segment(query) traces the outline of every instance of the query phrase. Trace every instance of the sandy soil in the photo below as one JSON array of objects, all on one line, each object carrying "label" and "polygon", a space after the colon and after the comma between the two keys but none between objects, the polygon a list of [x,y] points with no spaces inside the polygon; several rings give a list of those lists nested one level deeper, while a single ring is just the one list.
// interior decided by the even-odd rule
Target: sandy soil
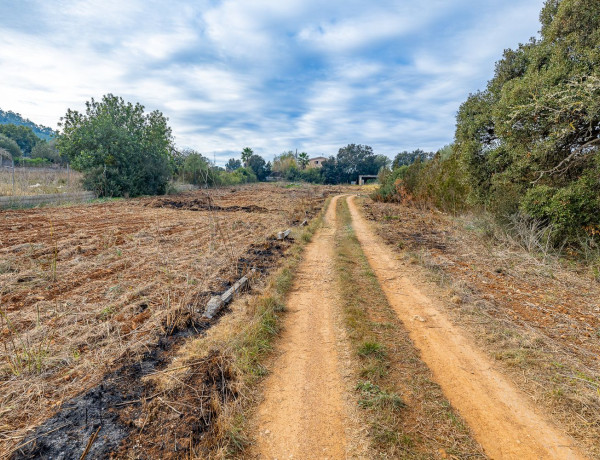
[{"label": "sandy soil", "polygon": [[259,430],[256,450],[259,458],[274,459],[345,458],[347,441],[345,434],[344,384],[339,367],[339,359],[336,344],[335,315],[336,291],[331,289],[335,276],[333,264],[333,239],[335,231],[335,198],[330,205],[325,218],[325,226],[316,234],[312,243],[307,246],[304,260],[297,274],[294,288],[287,302],[288,313],[280,342],[280,354],[274,363],[272,375],[265,381],[264,400],[258,410],[258,422]]},{"label": "sandy soil", "polygon": [[572,441],[532,406],[526,397],[516,389],[512,383],[493,368],[492,362],[480,352],[428,297],[411,283],[409,268],[399,261],[375,234],[357,208],[353,198],[349,203],[357,236],[369,261],[390,303],[402,319],[412,338],[449,400],[472,428],[477,439],[491,458],[537,459],[546,458],[584,458],[572,445]]}]

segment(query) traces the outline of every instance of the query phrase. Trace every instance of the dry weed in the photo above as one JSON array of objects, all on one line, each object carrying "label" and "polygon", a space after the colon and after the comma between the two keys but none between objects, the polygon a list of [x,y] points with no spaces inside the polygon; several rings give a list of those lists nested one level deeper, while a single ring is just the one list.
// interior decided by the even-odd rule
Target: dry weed
[{"label": "dry weed", "polygon": [[[534,224],[521,228],[523,235],[516,239],[479,216],[460,216],[455,218],[439,213],[395,205],[389,205],[364,201],[365,211],[377,224],[379,234],[390,244],[390,248],[403,254],[407,261],[413,260],[427,269],[425,276],[445,289],[444,301],[457,323],[469,330],[477,342],[516,383],[523,390],[575,438],[579,440],[590,456],[600,458],[600,367],[600,288],[589,265],[562,258],[546,245],[546,230]],[[394,220],[385,216],[397,216]]]}]

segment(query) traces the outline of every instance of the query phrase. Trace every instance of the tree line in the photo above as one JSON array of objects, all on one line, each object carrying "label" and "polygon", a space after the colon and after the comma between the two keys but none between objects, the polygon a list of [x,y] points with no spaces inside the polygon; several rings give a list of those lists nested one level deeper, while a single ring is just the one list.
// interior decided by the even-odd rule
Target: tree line
[{"label": "tree line", "polygon": [[59,163],[63,162],[56,146],[56,140],[54,137],[47,140],[40,138],[32,128],[28,126],[10,123],[8,124],[0,124],[0,158],[2,157],[13,160],[18,164],[30,166],[42,166],[54,163]]},{"label": "tree line", "polygon": [[600,33],[600,2],[579,0],[546,0],[540,15],[541,28],[540,37],[505,51],[485,89],[469,96],[458,110],[454,143],[436,154],[432,160],[417,161],[409,166],[400,166],[387,174],[383,185],[376,198],[384,200],[423,200],[446,210],[457,211],[477,207],[491,211],[501,222],[512,222],[516,219],[543,225],[549,238],[557,245],[598,244],[600,239]]},{"label": "tree line", "polygon": [[317,183],[335,184],[356,181],[359,174],[377,174],[380,169],[389,166],[388,157],[375,154],[370,146],[353,144],[340,148],[336,156],[331,156],[318,168],[309,168],[309,156],[306,152],[296,153],[288,151],[276,156],[273,161],[267,161],[248,147],[242,150],[239,158],[231,158],[223,168],[212,163],[207,157],[192,149],[177,150],[168,120],[160,111],[147,112],[141,104],[128,102],[115,95],[107,94],[100,100],[92,99],[86,102],[84,111],[68,110],[59,123],[60,131],[49,141],[41,140],[29,126],[10,124],[0,125],[0,153],[23,163],[50,162],[55,163],[68,162],[72,168],[83,172],[83,186],[101,196],[132,196],[162,194],[167,192],[169,181],[174,180],[205,186],[231,185],[270,180],[299,180]]}]

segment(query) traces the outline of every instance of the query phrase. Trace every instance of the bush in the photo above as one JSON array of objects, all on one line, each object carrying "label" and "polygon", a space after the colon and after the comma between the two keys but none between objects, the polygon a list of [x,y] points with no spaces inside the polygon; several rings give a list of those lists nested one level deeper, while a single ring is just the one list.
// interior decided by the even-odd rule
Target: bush
[{"label": "bush", "polygon": [[37,143],[33,148],[31,152],[31,157],[33,158],[46,159],[50,162],[55,163],[59,163],[61,159],[58,151],[56,148],[56,142],[54,139],[50,141],[46,141],[42,140]]},{"label": "bush", "polygon": [[33,131],[31,127],[9,123],[10,124],[0,124],[0,135],[6,136],[8,138],[14,140],[24,155],[29,155],[34,147],[40,140]]},{"label": "bush", "polygon": [[42,167],[47,166],[51,164],[51,161],[46,158],[21,158],[18,162],[20,166],[31,167]]},{"label": "bush", "polygon": [[469,189],[466,177],[456,156],[452,154],[445,159],[439,153],[433,160],[425,164],[420,171],[420,180],[418,185],[415,190],[416,195],[429,202],[441,209],[455,213],[464,210],[467,206],[467,198],[469,194]]},{"label": "bush", "polygon": [[405,165],[397,168],[391,171],[388,169],[384,169],[380,172],[378,177],[380,185],[372,194],[371,196],[375,201],[390,202],[402,202],[406,200],[407,196],[403,180],[407,170],[409,167]]},{"label": "bush", "polygon": [[455,155],[445,155],[445,159],[439,152],[431,161],[422,162],[418,159],[409,166],[405,165],[391,171],[382,169],[379,176],[380,187],[372,195],[373,199],[380,201],[390,201],[408,203],[417,200],[421,202],[430,204],[447,211],[458,212],[466,207],[466,199],[469,189],[466,178]]},{"label": "bush", "polygon": [[17,143],[13,140],[2,134],[0,134],[0,149],[7,152],[11,159],[15,159],[22,156],[22,152],[20,148]]},{"label": "bush", "polygon": [[257,177],[250,168],[239,168],[234,171],[219,171],[218,176],[218,185],[222,185],[227,186],[249,183],[257,182]]},{"label": "bush", "polygon": [[69,158],[74,169],[82,171],[84,175],[84,186],[102,196],[135,196],[145,194],[164,194],[171,173],[172,155],[173,150],[171,131],[167,124],[167,120],[158,110],[145,115],[143,105],[127,103],[121,98],[109,94],[103,97],[101,102],[93,100],[86,103],[86,113],[69,110],[61,122],[62,132],[57,143],[61,156]]},{"label": "bush", "polygon": [[310,168],[299,171],[299,176],[300,180],[311,183],[319,184],[323,184],[323,177],[321,173],[321,168]]},{"label": "bush", "polygon": [[539,219],[552,228],[552,239],[555,244],[570,243],[577,243],[582,236],[588,235],[593,237],[600,228],[600,193],[597,183],[588,175],[564,187],[559,188],[542,185],[536,186],[528,190],[521,203],[521,212],[533,218]]},{"label": "bush", "polygon": [[218,184],[218,180],[219,174],[214,169],[207,158],[193,150],[185,150],[180,153],[183,161],[179,161],[180,165],[178,168],[179,172],[179,178],[184,182],[196,185],[211,186]]}]

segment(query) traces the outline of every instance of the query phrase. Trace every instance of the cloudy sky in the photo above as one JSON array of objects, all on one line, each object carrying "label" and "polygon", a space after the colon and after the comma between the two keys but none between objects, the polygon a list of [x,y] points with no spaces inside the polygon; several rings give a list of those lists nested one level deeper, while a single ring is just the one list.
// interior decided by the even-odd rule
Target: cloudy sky
[{"label": "cloudy sky", "polygon": [[424,0],[420,1],[288,0],[0,0],[0,109],[15,111],[34,121],[54,128],[68,108],[82,110],[85,101],[109,93],[143,104],[148,110],[159,109],[168,117],[178,146],[196,149],[221,164],[248,145],[268,160],[285,150],[307,151],[311,156],[336,154],[338,148],[352,142],[371,145],[375,151],[392,157],[399,151],[420,148],[433,151],[452,141],[456,110],[469,93],[484,87],[504,49],[528,40],[539,31],[538,16],[544,0]]}]

